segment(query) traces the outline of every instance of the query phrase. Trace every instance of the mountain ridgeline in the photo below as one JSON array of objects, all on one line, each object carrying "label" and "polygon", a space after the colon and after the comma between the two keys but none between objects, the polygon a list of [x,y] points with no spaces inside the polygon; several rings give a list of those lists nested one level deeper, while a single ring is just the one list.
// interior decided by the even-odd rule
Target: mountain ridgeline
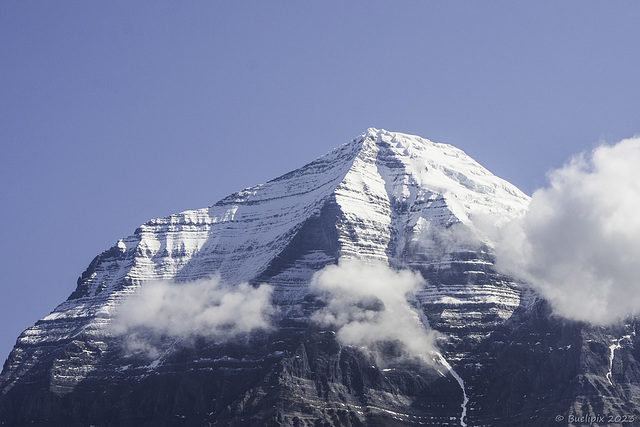
[{"label": "mountain ridgeline", "polygon": [[[591,416],[605,416],[599,425],[640,425],[640,351],[634,319],[613,327],[596,327],[554,316],[547,302],[528,286],[500,273],[495,266],[495,229],[526,211],[530,199],[516,187],[495,176],[457,148],[405,134],[372,129],[301,168],[266,183],[234,193],[207,208],[188,211],[147,222],[92,261],[68,299],[20,335],[0,374],[0,426],[403,426],[412,425],[513,426],[578,425]],[[413,291],[397,296],[395,279],[367,279],[339,276],[340,288],[319,288],[320,272],[336,272],[349,261],[405,273]],[[391,339],[382,332],[390,325],[397,329],[399,339]],[[343,311],[331,312],[338,302],[351,311]],[[392,323],[407,313],[409,323]],[[346,325],[359,332],[349,337]]]}]

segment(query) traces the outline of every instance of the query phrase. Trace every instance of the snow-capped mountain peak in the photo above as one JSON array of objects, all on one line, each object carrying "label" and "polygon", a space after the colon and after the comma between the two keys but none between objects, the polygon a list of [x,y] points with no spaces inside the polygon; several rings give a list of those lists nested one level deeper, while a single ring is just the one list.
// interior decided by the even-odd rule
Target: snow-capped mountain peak
[{"label": "snow-capped mountain peak", "polygon": [[[64,425],[69,419],[91,425],[138,425],[141,417],[150,425],[246,425],[247,419],[257,425],[312,425],[320,421],[334,425],[402,425],[443,424],[454,420],[471,425],[522,425],[566,413],[543,400],[521,404],[528,395],[540,396],[553,378],[541,376],[510,381],[531,366],[550,366],[571,385],[586,379],[611,388],[621,383],[616,363],[632,363],[626,340],[617,347],[614,361],[610,336],[595,330],[593,337],[603,342],[602,382],[593,376],[577,381],[578,362],[591,359],[596,370],[598,347],[573,338],[573,326],[553,320],[525,286],[499,273],[494,266],[490,228],[525,212],[530,198],[514,186],[492,174],[458,148],[411,135],[372,128],[310,163],[270,181],[237,192],[209,206],[149,221],[92,260],[68,300],[21,334],[0,375],[0,425]],[[407,313],[424,327],[435,329],[443,341],[440,369],[415,371],[410,365],[382,370],[359,348],[342,344],[331,330],[319,330],[311,318],[328,303],[310,289],[314,274],[346,258],[378,262],[386,268],[409,269],[420,279],[412,289]],[[197,341],[188,346],[171,335],[155,337],[159,349],[153,362],[123,350],[125,339],[111,329],[118,311],[133,297],[155,286],[162,290],[175,285],[192,287],[205,294],[217,285],[215,301],[195,304],[204,309],[227,302],[255,294],[277,314],[272,328],[245,342]],[[375,319],[385,302],[373,299],[362,302],[366,315]],[[233,322],[233,313],[227,313],[215,330],[224,330],[225,322]],[[489,390],[508,402],[496,405]],[[617,409],[630,399],[618,394]],[[563,362],[570,349],[572,366]]]}]

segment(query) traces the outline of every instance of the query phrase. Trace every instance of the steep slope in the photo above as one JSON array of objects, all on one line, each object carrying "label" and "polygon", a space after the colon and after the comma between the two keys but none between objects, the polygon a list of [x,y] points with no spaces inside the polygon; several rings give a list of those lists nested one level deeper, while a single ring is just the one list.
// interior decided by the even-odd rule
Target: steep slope
[{"label": "steep slope", "polygon": [[[525,286],[498,273],[494,267],[492,234],[496,226],[523,213],[530,199],[509,183],[496,177],[455,147],[399,133],[370,129],[361,136],[301,168],[266,183],[233,194],[210,207],[152,220],[95,258],[79,279],[74,293],[51,313],[21,334],[0,375],[0,424],[49,426],[230,425],[536,425],[552,422],[557,414],[583,414],[598,410],[635,417],[640,367],[633,323],[622,329],[598,330],[552,317],[544,302]],[[427,280],[411,302],[424,324],[440,332],[441,354],[434,365],[407,363],[384,370],[367,351],[340,343],[333,331],[309,320],[326,303],[308,288],[314,273],[344,257],[383,262],[395,268],[411,268]],[[170,336],[156,340],[159,357],[130,351],[110,326],[123,302],[162,279],[187,284],[215,274],[231,286],[267,283],[273,287],[272,302],[277,308],[274,329],[231,341],[200,339],[187,343]]]},{"label": "steep slope", "polygon": [[[83,342],[90,342],[100,351],[104,350],[104,338],[114,310],[125,296],[136,292],[143,283],[157,280],[172,279],[186,281],[217,273],[236,284],[253,278],[285,247],[305,220],[319,210],[328,196],[346,173],[358,149],[358,144],[347,144],[298,170],[263,185],[252,187],[231,195],[210,207],[152,220],[138,228],[134,235],[118,241],[116,245],[96,257],[79,279],[76,290],[50,314],[22,334],[8,360],[2,375],[2,391],[6,393],[17,379],[32,375],[39,377],[43,374],[36,366],[48,363],[80,336]],[[75,368],[69,368],[69,374],[59,372],[51,378],[51,388],[70,389],[86,375]],[[88,364],[82,370],[91,370]]]}]

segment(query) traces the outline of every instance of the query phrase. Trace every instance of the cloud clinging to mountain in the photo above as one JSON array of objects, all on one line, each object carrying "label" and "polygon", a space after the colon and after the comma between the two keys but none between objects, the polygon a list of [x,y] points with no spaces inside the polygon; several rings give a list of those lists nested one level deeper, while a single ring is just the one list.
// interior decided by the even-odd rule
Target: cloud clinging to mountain
[{"label": "cloud clinging to mountain", "polygon": [[523,217],[510,223],[504,228],[501,241],[497,248],[498,266],[504,271],[531,284],[549,300],[556,313],[569,318],[599,324],[608,324],[631,314],[640,309],[640,138],[625,139],[614,145],[601,145],[590,153],[575,157],[563,167],[551,173],[549,185],[536,191],[533,195],[529,209]]}]

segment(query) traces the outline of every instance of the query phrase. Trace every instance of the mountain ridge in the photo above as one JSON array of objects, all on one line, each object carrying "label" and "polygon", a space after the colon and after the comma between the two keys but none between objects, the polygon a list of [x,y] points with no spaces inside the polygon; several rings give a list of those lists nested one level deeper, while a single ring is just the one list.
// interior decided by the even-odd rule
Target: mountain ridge
[{"label": "mountain ridge", "polygon": [[[582,359],[607,358],[606,372],[587,381],[612,385],[613,354],[633,351],[634,339],[617,340],[613,352],[608,344],[573,355],[568,361],[545,352],[528,359],[518,348],[538,349],[531,335],[555,348],[581,346],[570,333],[608,339],[586,327],[552,319],[543,300],[524,285],[495,270],[492,229],[524,212],[530,199],[514,186],[495,176],[457,148],[409,135],[370,128],[365,133],[302,167],[260,185],[231,194],[211,206],[151,220],[95,258],[79,279],[74,293],[54,311],[21,334],[0,375],[0,422],[67,426],[69,421],[105,425],[308,425],[324,420],[331,425],[354,425],[442,423],[449,419],[494,425],[552,419],[553,411],[567,411],[577,400],[569,397],[543,409],[528,399],[528,413],[518,412],[523,399],[501,407],[485,397],[489,391],[501,395],[500,384],[521,399],[546,387],[550,379],[525,378],[521,385],[503,382],[523,367],[548,364],[574,382]],[[427,366],[408,365],[389,371],[382,369],[363,351],[343,343],[309,319],[327,303],[308,289],[316,272],[344,258],[380,262],[397,269],[410,268],[427,281],[414,298],[422,323],[439,332],[443,366],[450,365],[447,374]],[[140,354],[130,354],[110,328],[118,306],[158,280],[187,283],[207,278],[215,273],[229,286],[267,283],[273,288],[272,303],[279,308],[276,329],[235,342],[196,341],[190,346],[165,337],[157,342],[161,357],[151,362]],[[629,397],[616,397],[619,408],[629,408]],[[632,338],[635,323],[623,331]],[[110,384],[101,394],[99,384]],[[638,363],[629,355],[629,367]],[[629,385],[636,377],[623,378]]]}]

